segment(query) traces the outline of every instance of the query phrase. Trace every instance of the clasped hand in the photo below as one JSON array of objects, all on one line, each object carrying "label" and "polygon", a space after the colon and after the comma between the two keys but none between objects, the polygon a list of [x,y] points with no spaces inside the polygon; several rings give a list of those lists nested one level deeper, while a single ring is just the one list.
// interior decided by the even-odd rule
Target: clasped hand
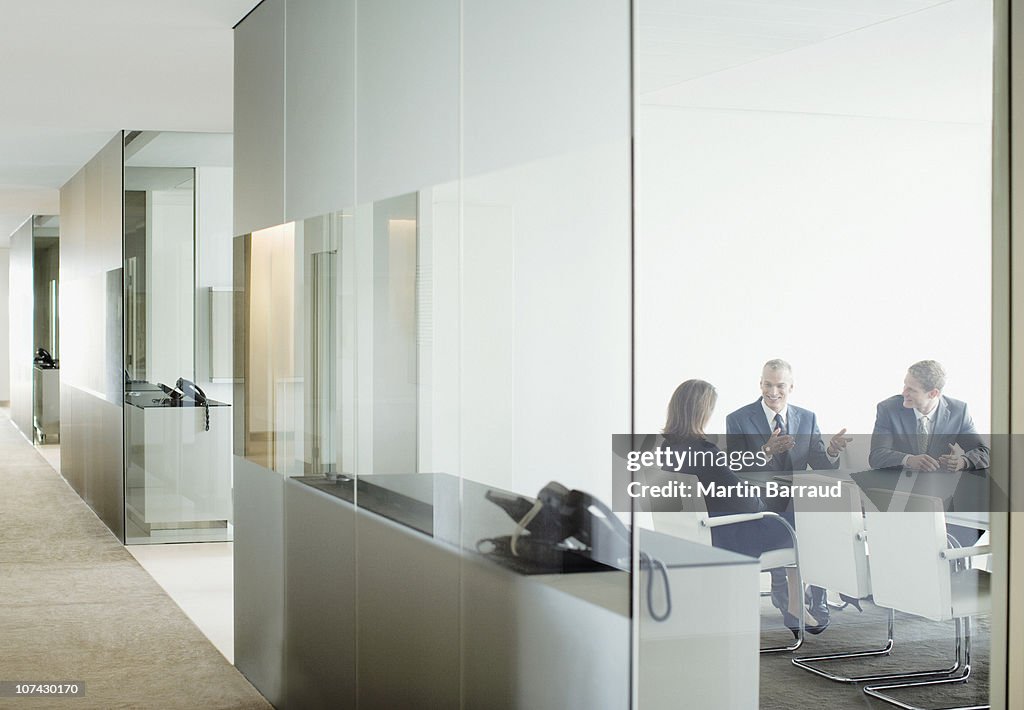
[{"label": "clasped hand", "polygon": [[906,462],[906,468],[916,471],[936,471],[940,469],[953,472],[965,470],[967,465],[962,448],[955,444],[949,444],[950,452],[936,459],[926,454],[910,456]]}]

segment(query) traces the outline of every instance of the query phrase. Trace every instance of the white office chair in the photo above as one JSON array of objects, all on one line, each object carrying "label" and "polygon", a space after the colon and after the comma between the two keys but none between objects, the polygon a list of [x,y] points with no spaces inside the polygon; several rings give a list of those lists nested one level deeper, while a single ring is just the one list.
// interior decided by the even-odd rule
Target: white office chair
[{"label": "white office chair", "polygon": [[[729,515],[710,517],[702,498],[693,496],[680,499],[683,507],[682,511],[652,512],[653,525],[656,531],[711,546],[712,542],[711,528],[769,518],[775,519],[788,530],[793,540],[793,547],[767,551],[759,557],[761,571],[782,567],[795,566],[799,573],[800,568],[796,533],[786,519],[770,511],[757,513]],[[805,632],[803,615],[799,614],[799,632],[791,645],[762,647],[760,653],[790,652],[798,649],[803,643]],[[693,491],[697,490],[697,477],[687,474],[672,474],[673,478],[679,479]],[[803,582],[801,578],[799,589],[803,589]]]},{"label": "white office chair", "polygon": [[[967,548],[949,547],[942,504],[939,499],[901,492],[884,492],[893,498],[889,510],[907,512],[878,512],[869,504],[865,519],[871,547],[869,562],[875,603],[937,621],[955,620],[955,656],[952,666],[941,670],[893,674],[894,683],[866,685],[863,690],[868,695],[908,710],[921,710],[915,706],[892,697],[886,692],[894,689],[966,682],[970,675],[970,617],[990,610],[990,576],[987,571],[967,566],[966,561],[971,557],[989,554],[989,546],[978,545]],[[868,491],[868,497],[878,501],[877,493]],[[971,706],[971,710],[981,709],[987,706]]]},{"label": "white office chair", "polygon": [[[855,599],[863,599],[872,594],[871,589],[864,517],[859,488],[851,481],[840,481],[841,498],[823,502],[819,499],[794,498],[794,514],[801,555],[800,560],[803,579],[806,584],[819,586]],[[879,648],[854,650],[821,655],[793,658],[792,663],[802,669],[837,682],[852,683],[876,679],[874,675],[850,676],[828,671],[817,665],[844,659],[862,658],[889,654],[893,646],[893,631],[894,611],[890,608],[888,612],[888,632],[886,642]],[[801,473],[798,482],[822,487],[836,485],[837,478],[812,473]]]}]

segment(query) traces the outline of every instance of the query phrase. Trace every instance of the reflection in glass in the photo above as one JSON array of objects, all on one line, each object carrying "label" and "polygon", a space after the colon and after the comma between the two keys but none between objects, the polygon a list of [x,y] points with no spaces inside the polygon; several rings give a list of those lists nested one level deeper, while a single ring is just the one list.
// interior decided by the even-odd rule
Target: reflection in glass
[{"label": "reflection in glass", "polygon": [[32,432],[36,442],[48,444],[60,443],[59,346],[58,294],[59,282],[59,216],[38,216],[33,219],[32,268],[34,307],[33,311],[34,347],[37,358],[33,370]]},{"label": "reflection in glass", "polygon": [[311,411],[310,472],[316,474],[333,474],[336,470],[334,426],[336,401],[336,298],[337,250],[313,253],[310,286],[312,293],[310,301],[311,336],[310,369],[310,407]]},{"label": "reflection in glass", "polygon": [[194,195],[195,173],[191,168],[126,167],[124,207],[125,303],[125,368],[130,379],[172,383],[179,377],[194,378],[193,344],[194,254]]},{"label": "reflection in glass", "polygon": [[239,298],[235,318],[242,340],[236,343],[236,367],[240,367],[235,399],[237,424],[243,429],[240,453],[255,463],[287,475],[321,475],[417,472],[418,345],[417,340],[417,195],[409,194],[342,212],[264,229],[236,239],[236,292]]}]

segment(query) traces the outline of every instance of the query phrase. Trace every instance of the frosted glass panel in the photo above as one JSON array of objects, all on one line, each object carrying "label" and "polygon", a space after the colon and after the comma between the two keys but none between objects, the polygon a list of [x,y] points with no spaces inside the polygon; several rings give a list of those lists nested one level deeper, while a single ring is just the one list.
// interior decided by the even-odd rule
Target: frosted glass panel
[{"label": "frosted glass panel", "polygon": [[355,0],[290,0],[287,4],[287,95],[286,220],[296,220],[336,211],[355,203]]},{"label": "frosted glass panel", "polygon": [[234,109],[236,116],[245,116],[244,120],[236,120],[234,135],[234,235],[282,223],[284,215],[284,129],[285,99],[284,89],[285,59],[285,0],[263,0],[236,30],[235,55]]},{"label": "frosted glass panel", "polygon": [[421,2],[414,0],[359,0],[358,5],[358,43],[356,97],[357,125],[357,202],[362,205],[457,178],[459,166],[459,2],[452,0]]}]

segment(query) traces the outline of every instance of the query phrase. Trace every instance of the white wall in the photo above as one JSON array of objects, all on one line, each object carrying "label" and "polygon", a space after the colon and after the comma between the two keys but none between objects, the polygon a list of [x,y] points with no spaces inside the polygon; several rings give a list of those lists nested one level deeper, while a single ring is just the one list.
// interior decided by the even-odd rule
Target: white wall
[{"label": "white wall", "polygon": [[231,383],[211,383],[210,378],[210,339],[219,335],[227,338],[229,348],[232,332],[212,334],[210,330],[210,287],[233,288],[232,213],[233,196],[232,189],[232,167],[196,167],[196,299],[196,356],[195,371],[197,384],[213,399],[228,403],[232,402],[233,387]]},{"label": "white wall", "polygon": [[[674,387],[687,378],[707,379],[719,389],[719,403],[709,430],[721,433],[727,412],[758,399],[760,367],[767,358],[787,358],[795,368],[796,389],[790,401],[816,411],[823,430],[871,434],[877,402],[900,391],[907,366],[920,359],[939,359],[949,372],[946,394],[967,401],[980,431],[989,431],[991,298],[990,192],[990,32],[984,23],[984,4],[952,3],[940,31],[928,32],[934,16],[892,23],[694,81],[644,100],[637,113],[638,176],[636,404],[638,431],[658,431],[664,426],[665,408]],[[971,40],[942,45],[952,26],[971,34]],[[942,58],[939,68],[921,69],[919,50]]]},{"label": "white wall", "polygon": [[194,270],[194,190],[171,189],[147,191],[146,266],[147,277],[146,320],[146,376],[149,381],[173,386],[180,376],[188,379],[194,370],[194,336],[190,338],[187,334],[194,334],[193,274]]},{"label": "white wall", "polygon": [[10,249],[0,249],[0,401],[8,401],[11,395],[10,384],[10,369],[9,322],[10,318],[9,311],[9,265]]},{"label": "white wall", "polygon": [[33,270],[34,253],[33,244],[33,221],[30,217],[10,238],[10,249],[4,250],[2,276],[6,287],[0,296],[5,299],[4,307],[0,313],[5,325],[0,336],[8,347],[4,348],[1,356],[4,364],[0,375],[10,374],[3,378],[3,399],[10,400],[10,414],[12,422],[28,437],[33,436],[33,369],[32,360],[35,350],[33,330],[34,311]]},{"label": "white wall", "polygon": [[719,389],[719,405],[711,429],[722,431],[726,412],[757,399],[761,363],[778,356],[794,364],[797,388],[792,401],[818,411],[823,427],[870,434],[876,402],[900,391],[907,365],[924,357],[942,361],[949,372],[948,393],[969,402],[979,427],[987,428],[989,407],[990,291],[988,136],[983,126],[916,124],[833,117],[754,114],[650,108],[641,112],[640,213],[637,285],[637,400],[641,431],[660,430],[668,397],[679,382],[695,376],[712,382]]}]

